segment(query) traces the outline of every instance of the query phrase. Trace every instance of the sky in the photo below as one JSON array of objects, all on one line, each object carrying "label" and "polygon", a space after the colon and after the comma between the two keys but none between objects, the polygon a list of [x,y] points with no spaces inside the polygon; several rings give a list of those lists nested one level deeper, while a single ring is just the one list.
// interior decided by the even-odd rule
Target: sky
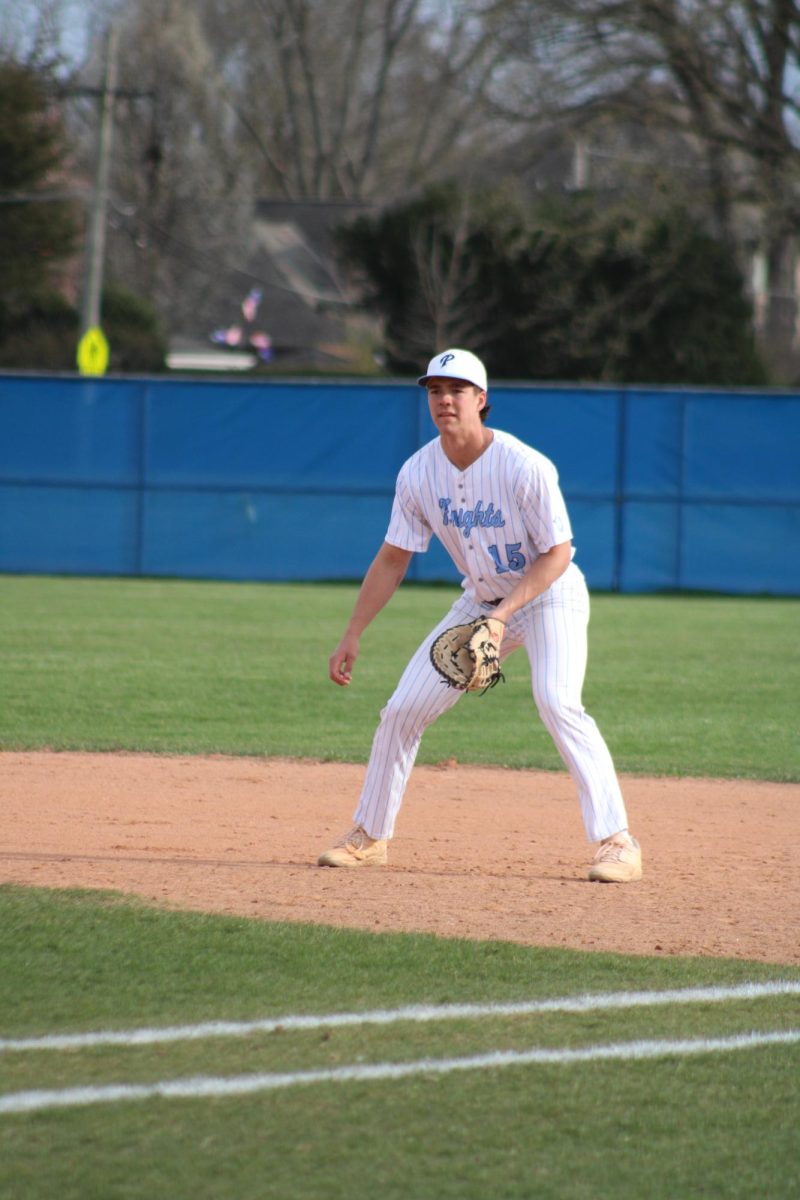
[{"label": "sky", "polygon": [[30,51],[37,26],[37,14],[43,9],[53,8],[58,12],[59,48],[70,66],[76,66],[85,60],[89,43],[93,34],[103,29],[102,10],[104,6],[103,0],[19,0],[13,5],[0,5],[0,45],[17,57],[24,58]]}]

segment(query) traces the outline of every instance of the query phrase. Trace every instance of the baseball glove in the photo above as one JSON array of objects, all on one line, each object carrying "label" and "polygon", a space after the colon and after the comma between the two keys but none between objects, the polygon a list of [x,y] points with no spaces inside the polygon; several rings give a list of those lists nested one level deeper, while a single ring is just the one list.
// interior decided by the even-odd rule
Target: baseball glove
[{"label": "baseball glove", "polygon": [[506,625],[498,619],[479,617],[470,622],[454,626],[441,633],[433,642],[430,653],[432,663],[448,685],[461,690],[484,692],[505,678],[500,669],[499,650]]}]

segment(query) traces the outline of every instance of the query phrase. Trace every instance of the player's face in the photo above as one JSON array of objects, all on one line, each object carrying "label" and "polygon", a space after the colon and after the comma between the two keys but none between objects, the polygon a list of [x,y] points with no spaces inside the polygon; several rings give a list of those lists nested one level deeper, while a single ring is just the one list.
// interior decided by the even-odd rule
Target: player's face
[{"label": "player's face", "polygon": [[480,426],[481,422],[479,414],[486,402],[486,392],[467,381],[443,377],[432,377],[427,384],[427,391],[430,411],[433,422],[440,433],[454,432]]}]

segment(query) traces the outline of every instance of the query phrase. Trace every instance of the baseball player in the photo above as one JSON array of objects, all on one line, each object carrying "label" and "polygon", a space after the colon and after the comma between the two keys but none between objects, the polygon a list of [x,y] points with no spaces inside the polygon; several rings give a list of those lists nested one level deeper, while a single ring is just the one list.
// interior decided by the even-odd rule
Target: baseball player
[{"label": "baseball player", "polygon": [[627,883],[642,877],[640,844],[628,832],[628,818],[611,756],[597,725],[583,708],[581,696],[587,658],[588,592],[583,575],[573,560],[572,531],[554,465],[546,457],[511,435],[488,427],[487,375],[483,363],[468,350],[450,349],[434,356],[419,384],[427,389],[430,413],[439,435],[407,460],[400,470],[386,538],[364,577],[349,623],[329,662],[330,679],[342,687],[350,684],[362,633],[399,587],[413,554],[425,551],[435,533],[462,575],[462,594],[414,654],[381,715],[354,820],[354,827],[318,860],[320,866],[353,867],[383,864],[424,729],[459,700],[464,692],[446,686],[431,661],[430,647],[440,632],[484,614],[499,620],[499,661],[522,646],[529,657],[535,705],[576,786],[588,840],[599,844],[588,871],[590,880]]}]

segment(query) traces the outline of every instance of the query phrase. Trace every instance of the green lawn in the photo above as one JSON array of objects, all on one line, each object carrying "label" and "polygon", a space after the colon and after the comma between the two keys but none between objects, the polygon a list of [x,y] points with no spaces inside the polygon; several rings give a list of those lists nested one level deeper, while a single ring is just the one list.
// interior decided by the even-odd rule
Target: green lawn
[{"label": "green lawn", "polygon": [[[654,1059],[518,1065],[367,1081],[297,1083],[240,1097],[179,1099],[149,1098],[0,1115],[0,1194],[19,1200],[85,1200],[90,1197],[295,1198],[439,1197],[467,1200],[538,1197],[637,1198],[787,1196],[797,1194],[800,1048],[797,1043],[687,1056],[677,1051]],[[799,970],[724,960],[634,958],[405,935],[380,935],[160,911],[107,894],[29,890],[0,886],[0,1038],[283,1017],[394,1009],[411,1004],[503,1003],[629,991],[739,986],[746,981],[800,982]],[[213,1080],[389,1063],[456,1059],[498,1051],[584,1049],[654,1040],[671,1042],[792,1031],[797,1027],[797,994],[586,1012],[554,1012],[308,1029],[279,1028],[235,1037],[209,1036],[152,1044],[0,1051],[0,1100],[33,1090],[151,1084],[202,1077]]]},{"label": "green lawn", "polygon": [[[349,585],[282,585],[0,576],[0,747],[284,755],[357,762],[366,760],[379,711],[419,639],[448,606],[455,589],[405,585],[364,635],[354,684],[339,690],[327,680],[327,662],[351,608],[356,588]],[[694,596],[598,596],[594,597],[585,703],[600,724],[621,772],[758,778],[795,782],[800,778],[800,600]],[[562,769],[531,702],[527,661],[521,652],[507,663],[507,682],[485,696],[467,696],[424,736],[419,762],[435,762],[453,755],[458,761]]]}]

